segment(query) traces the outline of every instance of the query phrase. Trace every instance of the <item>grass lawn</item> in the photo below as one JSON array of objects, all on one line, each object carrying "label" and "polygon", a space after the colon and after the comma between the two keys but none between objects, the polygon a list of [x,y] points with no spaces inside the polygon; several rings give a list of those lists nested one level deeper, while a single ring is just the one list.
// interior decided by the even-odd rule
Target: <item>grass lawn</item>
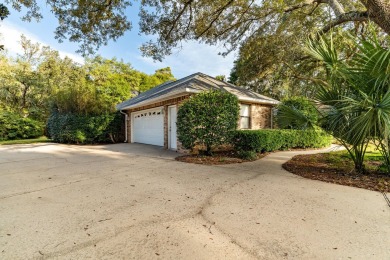
[{"label": "grass lawn", "polygon": [[47,138],[48,137],[43,136],[38,138],[32,139],[24,139],[12,140],[0,141],[0,145],[7,145],[20,144],[24,144],[41,143],[52,142],[52,140]]},{"label": "grass lawn", "polygon": [[356,187],[379,191],[390,192],[390,174],[386,172],[384,167],[382,167],[381,154],[372,147],[370,147],[365,155],[365,159],[366,174],[357,174],[354,170],[354,165],[347,151],[343,151],[308,155],[299,155],[294,157],[283,165],[283,168],[293,173],[303,177],[327,182]]}]

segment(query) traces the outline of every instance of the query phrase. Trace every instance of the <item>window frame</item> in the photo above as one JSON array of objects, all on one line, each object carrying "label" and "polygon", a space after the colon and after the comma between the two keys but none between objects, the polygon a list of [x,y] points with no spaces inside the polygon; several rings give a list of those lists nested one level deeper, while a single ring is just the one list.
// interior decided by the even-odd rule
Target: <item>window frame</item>
[{"label": "window frame", "polygon": [[[240,119],[239,123],[240,129],[251,129],[251,105],[249,104],[239,104],[240,106]],[[243,106],[249,107],[248,108],[248,115],[246,116],[247,115],[242,115],[241,111]],[[243,128],[242,125],[242,119],[244,118],[248,120],[248,123],[247,128]]]}]

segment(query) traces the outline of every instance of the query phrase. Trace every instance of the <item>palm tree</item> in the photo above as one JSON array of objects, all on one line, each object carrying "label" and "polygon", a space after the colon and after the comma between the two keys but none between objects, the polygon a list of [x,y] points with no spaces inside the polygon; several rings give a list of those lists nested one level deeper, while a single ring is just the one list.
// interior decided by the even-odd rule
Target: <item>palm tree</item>
[{"label": "palm tree", "polygon": [[390,134],[390,50],[381,47],[375,39],[355,41],[358,52],[351,60],[347,62],[340,59],[338,53],[333,46],[332,39],[326,40],[323,36],[309,39],[306,50],[315,58],[323,63],[327,74],[327,83],[319,86],[317,101],[322,107],[322,127],[329,132],[345,146],[354,162],[356,171],[360,173],[364,172],[364,157],[367,147],[370,142],[376,143],[384,158],[384,162],[390,172],[389,138]]}]

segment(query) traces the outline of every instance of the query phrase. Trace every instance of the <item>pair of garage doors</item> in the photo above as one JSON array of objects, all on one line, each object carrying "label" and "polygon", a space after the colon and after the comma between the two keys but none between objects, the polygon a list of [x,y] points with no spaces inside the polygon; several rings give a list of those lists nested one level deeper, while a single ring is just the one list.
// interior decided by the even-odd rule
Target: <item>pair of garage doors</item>
[{"label": "pair of garage doors", "polygon": [[[148,144],[160,146],[164,146],[164,110],[162,106],[158,108],[150,109],[132,113],[132,142]],[[176,132],[176,121],[177,115],[176,106],[171,106],[173,107],[168,107],[168,148],[173,149],[177,149]]]}]

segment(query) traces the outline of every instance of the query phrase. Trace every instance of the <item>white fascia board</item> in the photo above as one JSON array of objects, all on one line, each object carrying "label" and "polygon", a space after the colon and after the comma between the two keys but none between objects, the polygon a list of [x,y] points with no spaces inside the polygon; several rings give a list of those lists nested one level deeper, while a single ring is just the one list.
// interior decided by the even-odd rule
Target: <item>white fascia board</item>
[{"label": "white fascia board", "polygon": [[141,102],[123,108],[120,110],[127,110],[143,106],[146,106],[155,103],[160,102],[177,97],[184,96],[182,95],[186,93],[186,91],[180,91],[182,92],[178,92],[173,95],[170,93],[151,99],[145,100]]},{"label": "white fascia board", "polygon": [[238,96],[239,101],[249,102],[252,103],[263,104],[267,104],[276,105],[280,103],[279,101],[275,101],[261,100],[255,98],[239,97]]},{"label": "white fascia board", "polygon": [[[247,97],[237,96],[239,101],[247,102],[251,103],[264,104],[268,104],[275,105],[280,103],[279,101],[275,101],[261,100],[254,98]],[[201,90],[197,90],[189,88],[186,88],[186,92],[191,93],[198,93],[202,92]]]},{"label": "white fascia board", "polygon": [[[182,96],[184,94],[196,94],[202,92],[201,90],[197,90],[192,88],[185,88],[184,90],[173,94],[174,93],[168,93],[155,98],[146,100],[139,103],[122,108],[121,110],[128,110],[130,109],[148,105],[155,103]],[[255,98],[243,97],[238,96],[238,100],[241,101],[245,102],[261,104],[276,105],[280,102],[277,101],[273,101],[261,100]]]}]

